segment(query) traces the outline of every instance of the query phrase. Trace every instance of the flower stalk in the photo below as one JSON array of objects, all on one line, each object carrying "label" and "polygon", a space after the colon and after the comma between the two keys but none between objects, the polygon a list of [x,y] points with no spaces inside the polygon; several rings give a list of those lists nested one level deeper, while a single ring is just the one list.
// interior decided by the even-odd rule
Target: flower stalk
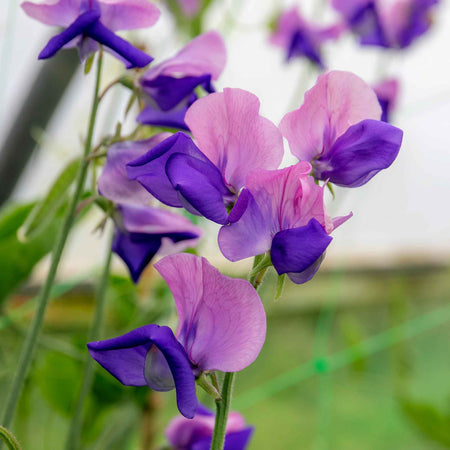
[{"label": "flower stalk", "polygon": [[50,269],[38,299],[38,306],[28,333],[20,356],[17,370],[10,390],[1,424],[6,427],[9,427],[13,419],[16,408],[24,382],[30,367],[40,331],[42,327],[46,309],[57,271],[68,236],[74,222],[76,215],[76,210],[82,194],[87,175],[89,163],[86,159],[91,150],[95,124],[99,102],[98,96],[100,83],[102,63],[102,52],[100,52],[98,58],[96,79],[87,136],[85,141],[83,159],[77,174],[75,191],[69,204],[63,224],[60,230],[52,253]]}]

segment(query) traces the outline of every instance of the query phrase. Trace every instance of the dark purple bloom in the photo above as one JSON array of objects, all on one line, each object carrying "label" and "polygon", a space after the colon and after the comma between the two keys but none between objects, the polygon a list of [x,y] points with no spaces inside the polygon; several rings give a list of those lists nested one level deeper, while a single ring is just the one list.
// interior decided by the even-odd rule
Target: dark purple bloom
[{"label": "dark purple bloom", "polygon": [[183,119],[187,110],[198,98],[196,90],[200,88],[207,93],[215,92],[211,82],[217,80],[225,67],[226,59],[226,49],[222,38],[216,31],[210,31],[199,36],[193,40],[174,56],[149,70],[140,80],[143,91],[146,95],[146,106],[137,118],[140,123],[189,130]]},{"label": "dark purple bloom", "polygon": [[[190,420],[179,416],[171,420],[165,432],[167,439],[174,450],[210,450],[215,420],[215,415],[211,411],[200,404],[194,418]],[[224,450],[244,450],[247,446],[253,432],[253,427],[247,426],[243,417],[237,412],[230,412],[227,423]]]},{"label": "dark purple bloom", "polygon": [[300,284],[310,280],[318,269],[324,257],[325,251],[331,241],[330,233],[352,215],[331,219],[326,212],[323,201],[323,190],[325,185],[320,188],[309,174],[312,166],[306,162],[299,162],[297,165],[274,171],[256,170],[248,176],[245,187],[230,215],[230,224],[223,226],[219,233],[219,246],[225,257],[232,261],[237,261],[245,258],[270,252],[273,265],[279,275],[286,273],[293,282]]},{"label": "dark purple bloom", "polygon": [[258,294],[248,281],[224,276],[204,259],[190,254],[179,254],[166,257],[154,265],[167,283],[174,296],[179,319],[176,338],[168,326],[148,325],[137,329],[117,338],[89,343],[88,348],[92,357],[124,385],[137,386],[147,385],[154,390],[165,391],[176,389],[178,410],[187,418],[193,418],[197,408],[197,401],[195,393],[195,377],[206,371],[218,370],[228,372],[240,371],[252,363],[258,355],[265,340],[266,320],[264,309]]},{"label": "dark purple bloom", "polygon": [[408,46],[417,38],[426,32],[432,23],[431,17],[433,6],[437,4],[439,0],[397,0],[393,1],[379,0],[333,0],[333,5],[345,18],[349,26],[359,38],[362,45],[371,45],[389,48],[404,48]]},{"label": "dark purple bloom", "polygon": [[128,179],[126,172],[126,164],[132,160],[140,156],[170,135],[166,133],[160,133],[147,140],[134,142],[127,141],[112,145],[108,150],[106,163],[98,182],[99,192],[105,197],[117,204],[117,210],[114,216],[116,228],[113,244],[113,251],[121,257],[129,269],[133,281],[137,282],[142,272],[156,254],[165,255],[182,251],[187,248],[195,246],[202,234],[202,230],[194,225],[186,218],[167,210],[150,206],[154,199],[142,186],[139,182]]},{"label": "dark purple bloom", "polygon": [[382,113],[381,120],[389,123],[392,112],[396,107],[399,93],[399,81],[394,78],[390,78],[378,83],[372,87],[377,96],[379,102],[382,109]]},{"label": "dark purple bloom", "polygon": [[130,179],[139,181],[149,192],[162,202],[172,207],[183,207],[194,214],[201,215],[217,223],[224,224],[228,222],[228,210],[235,201],[248,173],[257,168],[277,168],[283,156],[283,147],[281,134],[275,125],[259,115],[259,99],[251,93],[238,89],[225,89],[223,93],[214,93],[195,102],[188,111],[185,119],[197,143],[184,133],[178,133],[162,142],[144,155],[127,165],[128,175]]},{"label": "dark purple bloom", "polygon": [[21,5],[26,14],[45,24],[59,26],[65,28],[62,32],[52,38],[39,55],[39,59],[46,59],[51,57],[62,48],[78,46],[82,60],[98,49],[98,44],[102,44],[120,59],[124,61],[128,68],[135,67],[144,67],[152,61],[151,57],[115,34],[114,31],[121,30],[126,30],[151,26],[159,19],[159,9],[147,0],[59,0],[54,1],[47,0],[40,4],[25,1]]},{"label": "dark purple bloom", "polygon": [[280,124],[280,130],[288,141],[292,153],[301,160],[312,162],[314,177],[319,180],[328,181],[344,187],[357,187],[366,183],[381,170],[390,166],[396,158],[401,145],[403,133],[400,129],[379,120],[381,116],[381,107],[374,92],[366,83],[356,76],[348,72],[333,71],[319,77],[315,86],[306,92],[304,104],[298,109],[285,115]]},{"label": "dark purple bloom", "polygon": [[286,57],[287,61],[295,57],[305,57],[315,64],[322,68],[324,67],[321,56],[321,47],[327,41],[332,40],[336,40],[344,29],[344,26],[340,24],[326,27],[316,25],[308,22],[302,18],[296,7],[293,7],[281,14],[277,21],[276,28],[270,38],[270,42],[275,45],[286,49]]},{"label": "dark purple bloom", "polygon": [[189,247],[195,247],[202,235],[201,228],[194,226],[188,219],[173,212],[154,207],[121,204],[118,208],[115,219],[116,225],[115,234],[112,249],[124,261],[128,268],[132,279],[136,284],[145,268],[157,253],[161,256],[182,251]]}]

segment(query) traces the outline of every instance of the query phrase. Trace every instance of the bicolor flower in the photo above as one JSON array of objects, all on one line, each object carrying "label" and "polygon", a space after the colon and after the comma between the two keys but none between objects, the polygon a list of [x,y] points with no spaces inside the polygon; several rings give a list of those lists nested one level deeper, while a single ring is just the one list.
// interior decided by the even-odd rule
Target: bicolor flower
[{"label": "bicolor flower", "polygon": [[157,391],[176,390],[178,408],[183,417],[194,418],[198,405],[195,393],[195,377],[204,372],[216,371],[233,372],[240,371],[252,363],[258,355],[265,340],[266,320],[264,309],[256,290],[246,280],[225,277],[205,259],[189,254],[179,254],[166,257],[158,262],[155,267],[167,283],[174,296],[179,321],[175,336],[168,326],[146,325],[114,339],[89,343],[88,348],[92,357],[123,384],[131,386],[147,386]]},{"label": "bicolor flower", "polygon": [[[194,419],[188,419],[179,416],[171,420],[165,432],[168,442],[174,450],[210,450],[215,421],[215,414],[200,404]],[[232,411],[229,414],[227,423],[224,450],[245,450],[251,438],[253,431],[253,427],[247,426],[243,417],[240,413]]]},{"label": "bicolor flower", "polygon": [[189,136],[180,132],[162,142],[144,155],[127,165],[128,175],[130,179],[139,181],[150,193],[163,203],[175,207],[183,207],[194,214],[201,215],[219,224],[228,223],[228,210],[235,202],[249,172],[256,169],[276,169],[279,165],[284,153],[281,133],[273,123],[259,115],[260,102],[256,96],[244,90],[226,88],[223,93],[213,93],[195,102],[186,113],[186,122],[195,139],[195,143]]},{"label": "bicolor flower", "polygon": [[116,203],[117,208],[113,217],[115,224],[115,232],[112,249],[126,263],[134,283],[138,281],[142,272],[157,253],[162,256],[182,251],[187,248],[196,246],[202,234],[201,228],[195,226],[186,218],[170,211],[149,205],[155,199],[136,181],[129,180],[126,173],[126,164],[135,158],[143,154],[167,137],[169,133],[161,133],[147,140],[134,142],[127,141],[112,145],[108,150],[106,162],[98,182],[99,192],[105,197]]},{"label": "bicolor flower", "polygon": [[321,47],[326,41],[335,40],[338,38],[345,27],[341,24],[330,26],[321,26],[307,22],[300,14],[296,7],[292,7],[280,15],[277,21],[276,27],[270,38],[271,43],[286,50],[286,60],[288,61],[295,57],[305,57],[315,64],[322,68],[324,67],[321,55]]},{"label": "bicolor flower", "polygon": [[287,274],[294,283],[301,284],[310,280],[318,269],[325,255],[325,251],[332,239],[329,235],[333,230],[351,217],[351,215],[331,219],[324,208],[323,193],[325,186],[319,187],[309,175],[312,166],[306,161],[287,168],[273,171],[256,170],[248,176],[245,187],[230,215],[230,224],[223,226],[219,233],[219,246],[224,256],[231,261],[237,261],[245,258],[270,252],[272,263],[279,275]]},{"label": "bicolor flower", "polygon": [[198,98],[197,90],[201,88],[206,94],[214,92],[212,82],[218,79],[226,64],[226,49],[222,38],[216,31],[210,31],[195,38],[173,57],[148,70],[140,81],[145,97],[146,106],[136,119],[141,123],[152,125],[172,127],[188,131],[184,118],[187,110]]},{"label": "bicolor flower", "polygon": [[291,152],[300,160],[311,162],[315,179],[331,182],[344,187],[357,187],[366,183],[381,170],[390,166],[396,158],[401,145],[403,133],[400,129],[381,121],[381,108],[374,92],[363,80],[349,72],[333,71],[320,76],[315,86],[306,92],[303,105],[298,109],[285,115],[280,124],[280,129],[284,137],[288,140]]},{"label": "bicolor flower", "polygon": [[394,78],[390,78],[382,81],[373,86],[372,87],[377,97],[382,110],[381,120],[385,122],[390,122],[390,118],[392,111],[396,108],[399,92],[399,81]]},{"label": "bicolor flower", "polygon": [[39,59],[46,59],[55,55],[61,48],[78,47],[82,61],[98,49],[100,43],[126,63],[127,68],[136,67],[144,67],[154,59],[114,33],[115,31],[149,27],[157,22],[160,14],[159,9],[147,0],[45,0],[41,5],[26,1],[20,5],[27,15],[45,24],[65,28],[62,32],[51,38],[39,55]]},{"label": "bicolor flower", "polygon": [[335,9],[343,15],[350,27],[358,36],[362,45],[371,45],[389,48],[404,48],[408,46],[417,38],[428,30],[432,22],[433,7],[437,4],[438,0],[333,0],[332,3]]}]

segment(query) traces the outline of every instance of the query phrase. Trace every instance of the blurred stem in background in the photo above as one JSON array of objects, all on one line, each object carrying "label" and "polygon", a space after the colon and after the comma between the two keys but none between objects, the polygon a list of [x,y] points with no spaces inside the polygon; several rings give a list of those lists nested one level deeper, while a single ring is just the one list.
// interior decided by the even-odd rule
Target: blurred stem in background
[{"label": "blurred stem in background", "polygon": [[94,94],[86,139],[84,147],[84,157],[78,171],[75,190],[68,207],[64,221],[55,244],[51,259],[51,265],[46,279],[39,297],[37,310],[26,338],[6,404],[6,407],[2,422],[5,427],[9,427],[13,419],[18,400],[26,377],[32,361],[34,351],[42,325],[51,290],[68,236],[74,222],[76,214],[76,210],[84,189],[89,163],[87,157],[91,151],[95,123],[99,101],[99,91],[103,56],[101,50],[98,57]]},{"label": "blurred stem in background", "polygon": [[[94,360],[86,353],[86,358],[82,383],[74,414],[71,423],[66,446],[66,450],[74,450],[79,448],[79,443],[80,439],[84,405],[93,383],[95,369]],[[88,342],[99,340],[103,321],[106,302],[106,294],[108,286],[112,256],[112,246],[113,234],[111,231],[111,236],[108,241],[107,254],[102,275],[101,276],[97,292],[94,316],[91,329],[89,335]]]}]

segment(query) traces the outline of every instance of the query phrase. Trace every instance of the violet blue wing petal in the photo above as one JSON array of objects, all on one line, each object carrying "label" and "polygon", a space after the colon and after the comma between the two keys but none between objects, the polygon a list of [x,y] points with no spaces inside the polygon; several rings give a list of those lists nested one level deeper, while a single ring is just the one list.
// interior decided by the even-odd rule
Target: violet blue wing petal
[{"label": "violet blue wing petal", "polygon": [[222,227],[219,232],[218,239],[219,248],[224,256],[231,261],[235,262],[246,258],[264,253],[270,249],[271,243],[271,231],[270,222],[271,218],[266,217],[258,206],[249,190],[244,189],[241,193],[236,203],[229,216],[230,223]]},{"label": "violet blue wing petal", "polygon": [[311,280],[320,267],[321,264],[325,257],[325,251],[317,260],[306,269],[301,272],[288,272],[287,275],[292,282],[296,284],[303,284]]},{"label": "violet blue wing petal", "polygon": [[147,105],[140,113],[136,119],[139,123],[149,125],[160,126],[172,128],[185,131],[190,131],[184,121],[185,114],[189,106],[185,105],[168,111],[164,111],[155,106]]},{"label": "violet blue wing petal", "polygon": [[401,146],[403,134],[402,130],[384,122],[373,120],[364,120],[348,129],[335,143],[330,152],[318,161],[318,170],[315,175],[320,179],[327,179],[338,185],[348,187],[357,187],[366,183],[381,170],[390,166],[396,158]]},{"label": "violet blue wing petal", "polygon": [[194,214],[201,215],[212,221],[221,224],[226,224],[228,221],[228,213],[225,205],[234,199],[234,197],[225,184],[221,174],[211,161],[203,161],[189,155],[181,154],[174,154],[168,160],[166,166],[166,173],[176,191],[179,193],[181,201],[184,207]]},{"label": "violet blue wing petal", "polygon": [[65,27],[67,27],[75,21],[79,15],[81,6],[81,0],[60,0],[55,2],[54,0],[48,0],[38,4],[26,1],[20,4],[21,7],[27,15],[44,24]]},{"label": "violet blue wing petal", "polygon": [[140,50],[125,40],[116,35],[99,21],[97,21],[86,29],[85,34],[100,43],[108,47],[126,60],[130,64],[126,68],[137,67],[146,67],[153,59],[151,56]]},{"label": "violet blue wing petal", "polygon": [[154,4],[147,0],[99,0],[102,20],[103,24],[109,29],[113,31],[124,30],[129,30],[149,27],[155,24],[159,18],[160,14],[159,10]]},{"label": "violet blue wing petal", "polygon": [[254,427],[248,427],[240,431],[227,432],[225,438],[225,443],[224,450],[245,450],[247,447],[254,431]]},{"label": "violet blue wing petal", "polygon": [[213,163],[221,172],[227,184],[237,192],[244,186],[245,179],[249,172],[256,169],[276,169],[281,162],[284,152],[281,134],[276,126],[267,119],[259,115],[260,102],[254,94],[240,89],[227,88],[221,93],[213,93],[196,101],[187,111],[185,121],[192,132],[199,148]]},{"label": "violet blue wing petal", "polygon": [[323,227],[317,220],[313,218],[305,226],[281,231],[276,234],[273,239],[271,249],[271,257],[274,267],[279,275],[286,273],[300,273],[306,270],[320,258],[332,240]]},{"label": "violet blue wing petal", "polygon": [[265,340],[266,320],[264,309],[258,294],[248,281],[224,276],[205,259],[189,254],[179,254],[165,257],[154,266],[166,281],[174,296],[179,319],[176,336],[185,348],[191,362],[200,370],[219,370],[229,372],[239,371],[251,364],[257,357]]},{"label": "violet blue wing petal", "polygon": [[359,36],[360,44],[363,45],[372,45],[386,48],[390,47],[390,45],[381,22],[376,3],[372,2],[357,11],[350,21],[350,25],[353,31]]},{"label": "violet blue wing petal", "polygon": [[172,109],[187,97],[191,95],[198,86],[210,86],[211,75],[205,74],[206,75],[194,76],[174,77],[161,75],[154,79],[148,80],[142,79],[141,84],[144,92],[154,100],[162,110],[166,111]]},{"label": "violet blue wing petal", "polygon": [[123,384],[129,386],[143,386],[147,384],[144,375],[144,368],[146,356],[148,351],[153,344],[152,339],[153,335],[159,327],[158,325],[147,325],[115,338],[101,341],[91,342],[87,344],[90,355],[95,360]]},{"label": "violet blue wing petal", "polygon": [[176,390],[178,410],[187,418],[192,418],[195,414],[197,403],[195,392],[195,378],[191,368],[189,360],[184,349],[174,336],[170,328],[156,325],[147,325],[119,337],[103,341],[92,342],[87,344],[90,354],[94,359],[123,384],[133,386],[142,386],[148,384],[145,375],[145,365],[147,356],[152,345],[156,346],[165,358],[173,378]]},{"label": "violet blue wing petal", "polygon": [[112,250],[122,259],[129,269],[131,277],[134,283],[137,283],[142,273],[145,268],[161,247],[161,235],[145,235],[131,234],[123,230],[116,229],[112,246]]},{"label": "violet blue wing petal", "polygon": [[152,197],[138,181],[129,179],[126,170],[126,164],[145,154],[149,150],[171,135],[168,133],[159,133],[149,139],[141,141],[127,141],[114,144],[108,149],[106,161],[101,174],[98,180],[98,188],[101,195],[116,203],[125,203],[130,204],[145,205],[149,203]]},{"label": "violet blue wing petal", "polygon": [[212,80],[217,80],[224,69],[226,62],[226,50],[224,42],[220,34],[215,31],[209,31],[198,36],[190,42],[174,56],[152,68],[147,71],[142,78],[142,80],[153,80],[161,75],[172,76],[191,76],[195,77],[207,74],[211,75]]},{"label": "violet blue wing petal", "polygon": [[146,154],[127,164],[127,172],[129,179],[139,181],[150,193],[164,204],[175,207],[181,207],[183,206],[178,197],[177,192],[167,176],[166,171],[166,165],[169,158],[174,154],[178,153],[190,155],[203,161],[207,161],[207,159],[194,143],[190,137],[183,133],[179,132],[166,139],[147,152]]},{"label": "violet blue wing petal", "polygon": [[97,11],[91,10],[80,15],[75,21],[59,34],[51,38],[39,55],[38,59],[47,59],[53,56],[64,46],[78,36],[84,33],[93,23],[97,22],[101,14]]},{"label": "violet blue wing petal", "polygon": [[304,104],[298,109],[288,113],[283,117],[279,127],[284,137],[288,140],[291,153],[301,160],[310,161],[328,151],[336,139],[341,135],[352,125],[366,119],[379,119],[381,115],[381,108],[374,92],[363,80],[350,72],[338,71],[332,71],[318,77],[317,83],[305,93]]},{"label": "violet blue wing petal", "polygon": [[298,56],[307,58],[321,68],[323,68],[323,64],[321,58],[319,49],[317,47],[307,34],[301,30],[297,30],[293,35],[289,46],[287,50],[287,59],[288,61],[294,57]]}]

